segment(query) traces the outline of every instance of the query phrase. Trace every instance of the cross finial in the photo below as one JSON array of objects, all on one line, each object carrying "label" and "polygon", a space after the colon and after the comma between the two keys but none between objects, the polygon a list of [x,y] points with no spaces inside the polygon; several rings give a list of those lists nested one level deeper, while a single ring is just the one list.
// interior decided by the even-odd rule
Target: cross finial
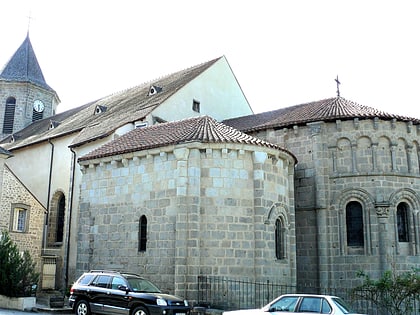
[{"label": "cross finial", "polygon": [[337,92],[336,90],[337,94],[337,97],[340,97],[340,93],[339,86],[341,84],[338,78],[338,74],[335,80],[335,81],[337,85]]},{"label": "cross finial", "polygon": [[29,35],[30,24],[32,19],[35,19],[31,16],[31,12],[30,11],[28,17],[27,15],[28,21],[28,27],[27,32]]}]

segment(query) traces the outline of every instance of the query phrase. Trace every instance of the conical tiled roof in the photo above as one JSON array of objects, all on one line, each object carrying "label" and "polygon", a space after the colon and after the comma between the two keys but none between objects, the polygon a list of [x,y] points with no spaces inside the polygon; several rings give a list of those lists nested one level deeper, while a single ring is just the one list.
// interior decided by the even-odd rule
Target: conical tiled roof
[{"label": "conical tiled roof", "polygon": [[274,144],[268,142],[248,135],[217,121],[209,116],[203,116],[172,122],[164,123],[143,128],[138,128],[94,150],[88,154],[80,158],[79,161],[88,160],[138,151],[189,142],[216,143],[228,143],[249,144],[273,148],[287,152],[287,151]]},{"label": "conical tiled roof", "polygon": [[336,97],[313,102],[307,103],[258,114],[241,117],[225,120],[224,123],[245,132],[259,130],[269,128],[287,127],[293,125],[298,125],[318,121],[327,121],[340,119],[344,120],[358,118],[364,119],[377,117],[386,120],[394,119],[404,121],[411,121],[415,124],[420,124],[419,119],[387,113],[368,106],[361,105],[341,97]]},{"label": "conical tiled roof", "polygon": [[0,80],[12,81],[19,82],[29,82],[45,89],[52,91],[54,91],[46,82],[30,41],[28,34],[23,42],[6,65],[5,66],[0,74]]}]

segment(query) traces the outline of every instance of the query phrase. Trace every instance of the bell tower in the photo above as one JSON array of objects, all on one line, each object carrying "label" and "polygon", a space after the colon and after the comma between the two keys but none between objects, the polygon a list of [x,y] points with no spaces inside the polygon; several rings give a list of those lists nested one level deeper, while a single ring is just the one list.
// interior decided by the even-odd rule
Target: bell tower
[{"label": "bell tower", "polygon": [[0,140],[21,130],[31,124],[39,120],[55,115],[57,106],[60,102],[58,95],[46,82],[33,49],[28,33],[23,42],[0,73]]}]

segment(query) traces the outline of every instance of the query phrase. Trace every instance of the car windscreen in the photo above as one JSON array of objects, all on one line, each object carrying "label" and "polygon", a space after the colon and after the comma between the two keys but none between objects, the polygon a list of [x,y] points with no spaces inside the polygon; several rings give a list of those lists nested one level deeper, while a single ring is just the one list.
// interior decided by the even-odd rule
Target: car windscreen
[{"label": "car windscreen", "polygon": [[156,293],[160,293],[160,292],[159,288],[149,281],[145,279],[133,277],[130,277],[126,279],[129,283],[131,288],[134,292]]}]

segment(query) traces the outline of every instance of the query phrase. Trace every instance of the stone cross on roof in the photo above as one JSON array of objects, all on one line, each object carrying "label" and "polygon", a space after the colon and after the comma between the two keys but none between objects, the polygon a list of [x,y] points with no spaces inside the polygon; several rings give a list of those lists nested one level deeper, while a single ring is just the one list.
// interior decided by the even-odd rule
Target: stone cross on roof
[{"label": "stone cross on roof", "polygon": [[340,93],[339,86],[341,84],[338,78],[338,74],[335,80],[335,81],[337,85],[337,92],[336,90],[337,94],[337,97],[340,97]]}]

